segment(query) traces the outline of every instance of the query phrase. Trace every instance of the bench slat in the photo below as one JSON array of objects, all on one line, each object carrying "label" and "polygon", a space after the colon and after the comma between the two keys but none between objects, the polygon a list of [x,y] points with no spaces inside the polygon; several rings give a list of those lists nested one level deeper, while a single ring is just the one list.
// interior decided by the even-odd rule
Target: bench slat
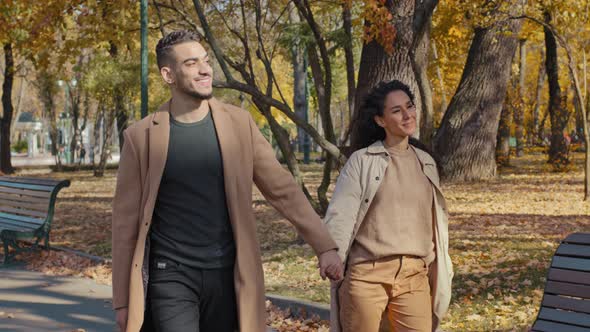
[{"label": "bench slat", "polygon": [[590,328],[590,315],[583,313],[579,313],[560,310],[548,308],[541,308],[539,315],[539,318],[546,320],[581,326]]},{"label": "bench slat", "polygon": [[581,284],[590,285],[590,272],[586,272],[567,270],[559,269],[555,268],[551,268],[548,273],[547,279],[549,280],[565,282]]},{"label": "bench slat", "polygon": [[19,189],[26,189],[38,191],[47,191],[52,192],[55,187],[56,186],[51,186],[35,184],[24,183],[10,182],[0,181],[0,187],[7,187]]},{"label": "bench slat", "polygon": [[568,269],[574,270],[585,271],[590,272],[590,260],[581,258],[577,258],[558,256],[554,256],[553,262],[551,267],[563,268]]},{"label": "bench slat", "polygon": [[573,233],[568,236],[563,242],[572,243],[577,244],[590,245],[590,233]]},{"label": "bench slat", "polygon": [[569,325],[543,320],[538,319],[533,326],[532,332],[557,332],[555,331],[564,332],[588,332],[587,328]]},{"label": "bench slat", "polygon": [[43,223],[45,222],[45,218],[35,218],[5,213],[0,212],[0,218],[4,219],[8,219],[25,222],[30,223]]},{"label": "bench slat", "polygon": [[566,310],[583,313],[590,314],[590,301],[567,297],[547,294],[543,297],[542,307],[547,307]]},{"label": "bench slat", "polygon": [[5,224],[9,224],[17,226],[29,227],[33,228],[37,228],[41,227],[44,223],[44,221],[32,222],[28,222],[11,219],[4,218],[0,218],[0,222],[4,223]]},{"label": "bench slat", "polygon": [[564,243],[559,246],[556,252],[556,255],[571,256],[590,258],[590,246],[574,244],[570,244]]},{"label": "bench slat", "polygon": [[23,195],[35,197],[51,198],[51,192],[37,191],[31,190],[19,189],[3,187],[0,186],[0,192],[7,193]]},{"label": "bench slat", "polygon": [[0,220],[0,232],[3,230],[7,230],[21,232],[25,232],[33,231],[39,228],[40,224],[36,227],[30,226],[32,225],[18,224],[12,224],[8,221]]},{"label": "bench slat", "polygon": [[0,197],[0,206],[2,207],[13,208],[25,209],[34,211],[46,214],[49,210],[49,202],[41,203],[34,203],[14,201],[2,200]]},{"label": "bench slat", "polygon": [[65,181],[70,181],[68,180],[59,180],[43,178],[24,177],[0,176],[0,182],[7,182],[22,183],[37,184],[42,185],[55,186]]},{"label": "bench slat", "polygon": [[9,201],[11,205],[13,203],[11,202],[19,203],[23,202],[24,203],[41,204],[39,205],[47,206],[47,210],[48,208],[49,200],[46,198],[42,198],[26,196],[17,195],[17,194],[4,193],[0,193],[0,202],[7,201]]},{"label": "bench slat", "polygon": [[581,285],[552,281],[548,281],[546,285],[545,292],[549,294],[564,295],[573,296],[588,299],[590,298],[590,286]]},{"label": "bench slat", "polygon": [[12,214],[17,214],[25,216],[43,218],[44,220],[47,216],[47,212],[42,212],[31,210],[30,210],[15,208],[4,206],[0,203],[0,212],[4,212]]}]

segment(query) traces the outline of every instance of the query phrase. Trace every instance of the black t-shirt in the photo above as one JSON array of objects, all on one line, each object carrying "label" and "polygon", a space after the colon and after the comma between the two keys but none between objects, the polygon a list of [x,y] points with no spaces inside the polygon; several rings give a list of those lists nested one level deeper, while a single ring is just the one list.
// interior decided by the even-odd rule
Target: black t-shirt
[{"label": "black t-shirt", "polygon": [[170,135],[166,165],[162,178],[154,211],[150,236],[151,244],[151,251],[150,255],[164,257],[185,265],[204,269],[221,268],[232,266],[235,260],[235,245],[226,203],[223,172],[222,158],[213,120],[210,113],[202,120],[195,123],[179,123],[170,116]]}]

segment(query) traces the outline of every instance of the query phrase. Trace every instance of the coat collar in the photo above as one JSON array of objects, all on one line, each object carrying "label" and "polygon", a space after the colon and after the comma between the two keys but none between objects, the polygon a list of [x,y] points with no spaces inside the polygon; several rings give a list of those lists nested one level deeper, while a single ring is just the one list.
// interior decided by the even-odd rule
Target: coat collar
[{"label": "coat collar", "polygon": [[384,141],[378,140],[372,144],[367,148],[367,152],[371,154],[388,154],[383,142]]},{"label": "coat collar", "polygon": [[[410,146],[415,152],[424,173],[434,185],[438,190],[441,190],[438,176],[436,170],[436,165],[432,157],[426,152],[411,145]],[[384,145],[383,141],[379,140],[367,147],[367,154],[389,156],[388,152]],[[431,167],[425,167],[427,166],[433,166]]]},{"label": "coat collar", "polygon": [[[426,165],[435,165],[433,159],[429,154],[422,150],[411,145],[409,146],[415,151],[418,158],[423,168]],[[381,154],[390,155],[384,145],[383,141],[379,140],[367,147],[367,153],[372,154]]]}]

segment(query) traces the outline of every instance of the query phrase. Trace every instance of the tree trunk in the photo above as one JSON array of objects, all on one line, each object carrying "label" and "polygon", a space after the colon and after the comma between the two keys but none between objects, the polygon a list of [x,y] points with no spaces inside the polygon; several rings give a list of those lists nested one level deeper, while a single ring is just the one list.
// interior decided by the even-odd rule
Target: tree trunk
[{"label": "tree trunk", "polygon": [[[309,59],[313,78],[317,95],[319,108],[318,112],[321,120],[322,129],[327,140],[336,145],[336,139],[334,131],[330,112],[331,96],[331,73],[325,72],[326,76],[329,80],[324,81],[324,75],[316,51],[315,47],[310,47],[309,52]],[[324,165],[322,180],[317,191],[321,212],[326,211],[329,204],[327,196],[327,192],[331,179],[331,171],[334,165],[333,161],[334,159],[331,154],[326,154],[326,159]]]},{"label": "tree trunk", "polygon": [[[332,76],[331,62],[325,39],[321,30],[314,17],[314,14],[308,0],[295,0],[294,2],[302,16],[307,22],[312,32],[315,42],[315,46],[308,47],[308,55],[315,87],[318,99],[319,112],[325,137],[331,143],[336,145],[337,143],[331,116]],[[322,181],[317,190],[318,198],[321,210],[320,213],[326,211],[329,203],[327,197],[327,193],[331,180],[331,174],[334,159],[333,155],[327,153],[323,174]]]},{"label": "tree trunk", "polygon": [[107,110],[103,109],[101,113],[101,120],[103,124],[102,147],[100,151],[100,156],[98,165],[95,165],[94,170],[94,177],[100,177],[104,176],[104,173],[108,159],[111,155],[111,149],[110,144],[112,137],[116,111],[114,110]]},{"label": "tree trunk", "polygon": [[[544,27],[546,54],[546,60],[545,62],[549,86],[549,116],[551,123],[551,141],[549,151],[549,157],[548,162],[552,165],[555,170],[562,170],[569,163],[568,152],[568,147],[564,135],[564,129],[566,128],[568,120],[568,114],[567,109],[562,102],[562,95],[559,81],[557,47],[555,38],[550,30],[546,27]],[[551,14],[545,11],[545,22],[551,24]]]},{"label": "tree trunk", "polygon": [[435,151],[439,155],[441,172],[443,177],[450,180],[467,181],[493,178],[496,174],[495,149],[496,137],[503,103],[505,99],[512,61],[518,44],[517,36],[522,24],[522,20],[512,20],[507,22],[499,23],[487,28],[476,28],[460,83],[456,93],[453,97],[441,123],[434,140]]},{"label": "tree trunk", "polygon": [[51,153],[55,158],[57,170],[62,170],[61,158],[59,148],[59,140],[57,124],[57,118],[55,102],[55,96],[59,88],[56,83],[57,79],[47,68],[38,68],[36,80],[33,82],[38,90],[38,94],[43,105],[43,118],[47,121],[46,125],[48,129],[51,142]]},{"label": "tree trunk", "polygon": [[439,110],[440,115],[441,113],[441,118],[444,114],[448,103],[445,88],[443,76],[440,64],[438,62],[439,59],[435,42],[431,43],[432,46],[433,58],[437,61],[436,66],[436,73],[439,84],[440,91],[441,97],[441,104]]},{"label": "tree trunk", "polygon": [[541,144],[545,145],[545,127],[546,121],[549,116],[549,110],[547,109],[542,118],[539,125],[538,138],[539,142],[541,142]]},{"label": "tree trunk", "polygon": [[75,158],[78,145],[78,140],[81,135],[79,127],[79,109],[79,105],[77,106],[73,106],[72,104],[72,110],[76,107],[78,108],[77,112],[73,112],[71,113],[75,114],[72,118],[72,123],[73,133],[70,142],[70,159],[72,164],[75,164]]},{"label": "tree trunk", "polygon": [[[294,75],[293,90],[293,102],[295,114],[302,119],[306,119],[308,110],[307,93],[307,68],[305,51],[304,47],[298,38],[293,44],[292,49],[293,77]],[[305,143],[307,134],[304,129],[298,126],[297,129],[297,139],[298,151],[305,154]],[[289,4],[289,18],[291,24],[300,24],[301,20],[298,12],[291,1]],[[309,157],[309,151],[307,151],[307,157]]]},{"label": "tree trunk", "polygon": [[127,110],[125,106],[124,99],[123,95],[116,90],[114,97],[115,101],[116,113],[116,120],[118,137],[119,147],[119,151],[122,151],[124,140],[124,136],[123,132],[128,126],[128,120],[129,118]]},{"label": "tree trunk", "polygon": [[422,115],[420,125],[420,133],[421,141],[428,146],[431,144],[432,136],[434,132],[434,115],[432,89],[428,75],[428,70],[430,43],[430,36],[431,24],[429,23],[426,30],[421,39],[414,53],[413,64],[417,82],[420,92],[422,108]]},{"label": "tree trunk", "polygon": [[[69,143],[70,145],[70,159],[72,164],[75,164],[75,160],[77,148],[80,144],[81,130],[79,124],[80,124],[81,108],[81,100],[82,88],[77,84],[73,89],[66,81],[66,86],[69,92],[70,99],[71,105],[71,114],[73,134]],[[78,82],[82,81],[80,75],[76,75],[76,81]],[[81,62],[81,58],[78,63],[80,66]]]},{"label": "tree trunk", "polygon": [[14,170],[11,164],[11,157],[10,134],[13,113],[12,96],[12,91],[15,71],[12,47],[11,43],[6,43],[3,48],[5,57],[4,78],[2,89],[2,103],[3,111],[2,118],[0,121],[0,171],[5,174],[12,174]]},{"label": "tree trunk", "polygon": [[576,87],[575,87],[573,82],[572,81],[571,90],[573,91],[574,99],[575,119],[576,124],[574,130],[575,137],[572,136],[572,141],[574,138],[582,140],[580,139],[584,136],[584,118],[582,112],[582,107],[581,109],[582,102],[578,99],[578,95],[576,93]]},{"label": "tree trunk", "polygon": [[[394,43],[394,51],[390,56],[382,46],[375,40],[365,43],[362,48],[359,68],[358,73],[358,81],[355,98],[355,113],[359,110],[363,103],[365,97],[372,88],[382,81],[388,81],[395,79],[403,82],[409,86],[415,96],[415,102],[418,113],[418,118],[421,119],[422,103],[420,91],[412,66],[412,62],[410,58],[410,48],[412,47],[414,34],[412,24],[415,5],[415,0],[401,0],[399,1],[387,0],[386,4],[395,19],[396,37]],[[364,22],[367,29],[372,24],[368,21]],[[352,141],[356,140],[351,137]]]},{"label": "tree trunk", "polygon": [[[124,97],[119,89],[115,88],[113,91],[113,96],[115,108],[117,124],[117,128],[119,144],[119,151],[123,151],[122,150],[124,139],[123,131],[127,128],[128,124],[128,114],[126,108],[125,109]],[[109,53],[113,61],[118,61],[118,47],[113,41],[109,41],[110,46]]]},{"label": "tree trunk", "polygon": [[545,80],[546,74],[544,59],[544,53],[542,53],[542,59],[540,63],[538,74],[537,86],[535,98],[535,103],[532,115],[533,119],[532,132],[528,135],[533,137],[530,140],[532,144],[536,145],[540,145],[542,143],[542,139],[540,139],[540,130],[543,130],[540,126],[540,106],[542,98],[542,93]]},{"label": "tree trunk", "polygon": [[[392,14],[396,35],[391,56],[386,52],[382,45],[374,40],[364,44],[362,50],[355,99],[355,114],[360,109],[369,90],[382,81],[388,81],[395,79],[403,82],[409,86],[415,96],[415,102],[418,113],[418,122],[422,123],[423,111],[431,111],[431,105],[429,110],[424,109],[431,101],[424,104],[422,93],[430,91],[430,87],[426,88],[428,81],[424,79],[426,68],[421,68],[428,65],[428,30],[430,25],[432,13],[438,1],[386,0],[384,4]],[[369,28],[372,22],[365,20],[365,28]],[[426,96],[426,100],[431,100],[431,96]],[[418,131],[415,136],[417,137],[422,134]],[[430,118],[425,124],[431,123]],[[356,119],[356,114],[352,117]]]},{"label": "tree trunk", "polygon": [[26,89],[25,91],[26,80],[23,76],[20,81],[19,91],[18,96],[15,113],[14,115],[14,119],[11,124],[11,130],[10,128],[11,137],[11,141],[15,140],[14,134],[15,132],[14,127],[19,118],[21,114],[22,108],[22,100],[25,94]]},{"label": "tree trunk", "polygon": [[[347,3],[343,3],[343,27],[345,35],[344,48],[345,61],[346,63],[348,103],[348,124],[351,121],[355,103],[355,93],[356,87],[355,76],[354,57],[352,39],[353,41],[352,28],[351,8]],[[342,133],[347,131],[342,128]]]},{"label": "tree trunk", "polygon": [[519,157],[523,156],[524,152],[524,121],[525,105],[524,101],[525,85],[526,59],[526,40],[520,40],[520,55],[519,78],[519,84],[517,98],[518,98],[517,102],[518,106],[514,110],[514,123],[515,127],[516,149],[516,156]]},{"label": "tree trunk", "polygon": [[496,155],[496,162],[498,166],[502,167],[506,167],[510,165],[510,138],[511,116],[510,107],[509,103],[505,103],[504,107],[502,108],[498,130],[497,136]]},{"label": "tree trunk", "polygon": [[51,141],[51,146],[52,154],[54,155],[56,163],[56,167],[58,171],[62,171],[62,161],[60,152],[59,141],[59,136],[58,132],[55,106],[54,105],[48,110],[49,130],[49,134]]}]

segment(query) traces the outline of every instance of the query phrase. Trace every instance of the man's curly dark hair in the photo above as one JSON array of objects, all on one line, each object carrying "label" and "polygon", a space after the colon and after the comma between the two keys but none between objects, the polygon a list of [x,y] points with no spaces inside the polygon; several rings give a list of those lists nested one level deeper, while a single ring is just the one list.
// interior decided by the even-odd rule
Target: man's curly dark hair
[{"label": "man's curly dark hair", "polygon": [[192,41],[197,42],[201,41],[200,35],[195,32],[188,30],[178,30],[167,34],[167,35],[160,39],[156,47],[157,64],[159,68],[170,64],[172,48],[175,45],[183,43]]}]

